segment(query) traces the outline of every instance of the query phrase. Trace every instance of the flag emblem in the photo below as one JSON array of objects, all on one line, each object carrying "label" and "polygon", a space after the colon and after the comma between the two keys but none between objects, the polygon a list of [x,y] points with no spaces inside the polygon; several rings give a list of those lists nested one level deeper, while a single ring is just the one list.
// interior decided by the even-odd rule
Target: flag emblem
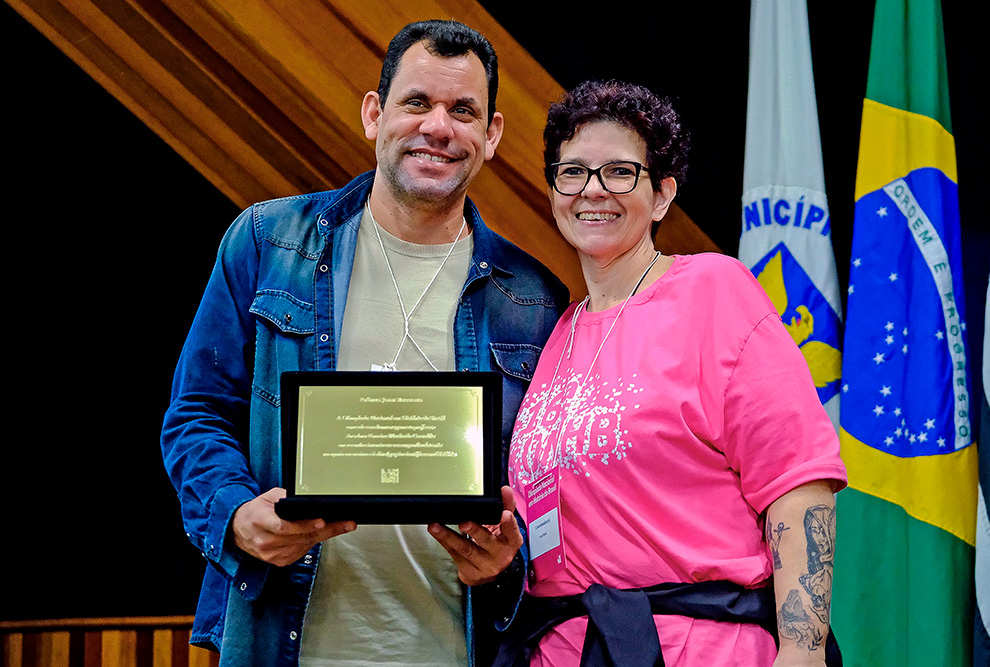
[{"label": "flag emblem", "polygon": [[820,400],[824,404],[839,392],[842,360],[841,354],[833,343],[839,340],[840,320],[838,315],[782,241],[751,268],[771,300],[793,340],[799,347],[809,366]]},{"label": "flag emblem", "polygon": [[848,312],[857,316],[856,336],[849,335],[844,349],[848,364],[858,372],[847,374],[842,390],[844,428],[862,443],[901,458],[951,453],[972,443],[966,370],[964,304],[957,298],[946,245],[959,239],[946,239],[946,231],[959,228],[957,186],[938,169],[924,167],[861,197],[856,204],[856,221],[863,221],[851,263]]}]

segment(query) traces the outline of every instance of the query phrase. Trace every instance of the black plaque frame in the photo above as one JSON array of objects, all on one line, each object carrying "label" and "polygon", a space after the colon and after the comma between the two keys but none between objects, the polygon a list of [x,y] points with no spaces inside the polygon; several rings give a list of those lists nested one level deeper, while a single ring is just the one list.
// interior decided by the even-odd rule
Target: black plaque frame
[{"label": "black plaque frame", "polygon": [[[430,523],[457,524],[469,520],[484,524],[498,524],[503,509],[500,487],[501,467],[502,378],[497,372],[369,372],[296,371],[281,373],[281,420],[282,480],[287,496],[275,503],[275,511],[281,518],[289,520],[320,518],[330,521],[352,520],[359,524],[426,524]],[[296,450],[300,389],[312,386],[452,386],[476,386],[482,388],[483,434],[483,490],[481,495],[322,495],[296,493],[297,454]]]}]

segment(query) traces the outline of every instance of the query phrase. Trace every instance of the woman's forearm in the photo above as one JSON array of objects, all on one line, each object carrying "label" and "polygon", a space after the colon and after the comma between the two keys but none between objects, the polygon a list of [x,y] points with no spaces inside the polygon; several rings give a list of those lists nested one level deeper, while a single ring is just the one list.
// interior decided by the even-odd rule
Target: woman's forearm
[{"label": "woman's forearm", "polygon": [[[803,485],[787,493],[772,504],[767,512],[766,535],[773,562],[778,631],[780,638],[780,657],[794,664],[823,664],[830,611],[835,535],[835,503],[830,483],[821,481]],[[777,664],[785,664],[779,658]]]}]

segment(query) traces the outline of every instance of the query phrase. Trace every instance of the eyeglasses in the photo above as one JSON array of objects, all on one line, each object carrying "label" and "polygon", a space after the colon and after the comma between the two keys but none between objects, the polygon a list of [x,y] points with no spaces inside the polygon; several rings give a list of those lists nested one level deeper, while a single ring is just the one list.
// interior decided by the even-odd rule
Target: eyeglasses
[{"label": "eyeglasses", "polygon": [[550,165],[552,187],[559,193],[566,196],[577,195],[583,192],[593,175],[597,176],[604,190],[613,194],[627,194],[637,187],[639,176],[645,167],[641,163],[630,161],[615,161],[606,163],[595,169],[590,168],[580,163],[566,162],[555,163]]}]

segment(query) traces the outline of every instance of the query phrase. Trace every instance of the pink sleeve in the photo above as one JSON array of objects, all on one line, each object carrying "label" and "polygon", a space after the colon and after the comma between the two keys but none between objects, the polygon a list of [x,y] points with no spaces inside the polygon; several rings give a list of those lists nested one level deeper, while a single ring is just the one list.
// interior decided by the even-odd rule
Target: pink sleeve
[{"label": "pink sleeve", "polygon": [[846,472],[839,455],[839,443],[833,426],[820,402],[806,362],[776,314],[767,314],[756,326],[745,342],[728,381],[724,403],[724,427],[721,445],[731,467],[740,474],[742,491],[747,502],[760,514],[779,497],[800,485],[817,480],[831,480],[835,491],[846,486]]}]

